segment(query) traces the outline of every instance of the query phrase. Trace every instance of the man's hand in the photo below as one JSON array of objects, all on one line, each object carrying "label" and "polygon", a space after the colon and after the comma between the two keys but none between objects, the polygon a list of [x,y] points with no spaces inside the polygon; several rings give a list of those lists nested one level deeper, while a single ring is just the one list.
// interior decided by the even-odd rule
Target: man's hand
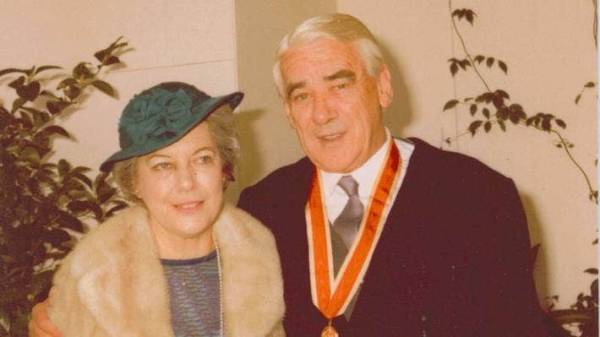
[{"label": "man's hand", "polygon": [[48,299],[35,305],[32,310],[32,317],[28,325],[29,337],[62,337],[60,331],[52,323],[48,317],[48,307],[51,305],[52,295],[54,291],[54,288],[52,288]]}]

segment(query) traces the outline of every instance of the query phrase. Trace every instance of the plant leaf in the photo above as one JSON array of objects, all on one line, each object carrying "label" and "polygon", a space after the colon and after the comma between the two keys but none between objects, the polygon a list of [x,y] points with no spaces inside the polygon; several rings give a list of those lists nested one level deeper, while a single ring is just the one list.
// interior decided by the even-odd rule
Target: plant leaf
[{"label": "plant leaf", "polygon": [[492,126],[492,125],[490,121],[486,121],[484,125],[484,129],[486,133],[490,131]]},{"label": "plant leaf", "polygon": [[587,83],[583,86],[586,88],[591,88],[595,87],[595,83],[591,81]]},{"label": "plant leaf", "polygon": [[62,127],[57,125],[53,125],[46,127],[40,131],[50,136],[55,134],[60,135],[67,138],[71,138],[70,134]]},{"label": "plant leaf", "polygon": [[114,64],[121,63],[120,59],[116,56],[112,55],[105,60],[103,64],[106,65],[110,65]]},{"label": "plant leaf", "polygon": [[91,83],[91,84],[98,89],[104,93],[112,97],[116,97],[116,94],[114,88],[108,83],[104,81],[100,80],[96,80]]},{"label": "plant leaf", "polygon": [[508,67],[507,67],[506,63],[500,60],[498,61],[498,65],[502,71],[506,74],[507,74]]},{"label": "plant leaf", "polygon": [[61,229],[54,229],[50,231],[45,233],[44,237],[44,241],[47,242],[51,243],[54,247],[58,247],[63,243],[67,241],[70,241],[71,239],[70,235],[65,231]]},{"label": "plant leaf", "polygon": [[76,85],[79,83],[74,78],[68,77],[70,78],[66,78],[60,82],[57,86],[57,89],[60,90],[65,88],[68,86]]},{"label": "plant leaf", "polygon": [[450,101],[446,102],[443,108],[443,111],[450,109],[451,109],[456,106],[459,102],[458,100],[454,99],[452,100],[448,100]]},{"label": "plant leaf", "polygon": [[127,203],[123,201],[118,200],[113,202],[116,205],[112,207],[106,212],[106,217],[110,217],[116,212],[119,210],[126,208],[128,205]]},{"label": "plant leaf", "polygon": [[596,268],[589,268],[584,271],[584,272],[590,274],[594,275],[598,275],[598,269]]},{"label": "plant leaf", "polygon": [[71,177],[76,179],[82,182],[88,186],[90,188],[92,188],[92,182],[90,178],[83,174],[79,173],[73,173],[73,171],[71,171],[70,176]]},{"label": "plant leaf", "polygon": [[56,221],[61,225],[69,229],[76,231],[80,233],[84,230],[83,224],[78,218],[67,212],[60,210],[59,211],[59,215]]},{"label": "plant leaf", "polygon": [[501,89],[499,89],[495,91],[496,94],[506,99],[509,99],[510,98],[509,94],[505,91]]},{"label": "plant leaf", "polygon": [[474,15],[474,14],[471,10],[467,10],[469,11],[466,11],[465,16],[467,21],[472,25],[473,25]]},{"label": "plant leaf", "polygon": [[3,76],[10,73],[21,73],[26,74],[29,72],[26,70],[14,68],[8,68],[0,70],[0,76]]},{"label": "plant leaf", "polygon": [[469,125],[468,130],[472,135],[473,136],[474,136],[478,128],[482,125],[483,121],[479,120],[476,120]]},{"label": "plant leaf", "polygon": [[61,69],[63,68],[59,66],[49,65],[45,65],[43,66],[37,67],[34,72],[34,74],[38,74],[42,72],[48,70],[57,69]]},{"label": "plant leaf", "polygon": [[486,61],[486,65],[489,67],[490,67],[494,64],[495,60],[494,57],[488,57]]},{"label": "plant leaf", "polygon": [[506,127],[504,121],[499,119],[497,119],[497,122],[501,129],[501,130],[505,132],[506,131]]},{"label": "plant leaf", "polygon": [[485,60],[485,56],[481,55],[477,55],[474,60],[478,63],[480,64],[481,62]]},{"label": "plant leaf", "polygon": [[471,116],[474,116],[477,111],[477,105],[475,104],[471,104],[470,107],[470,112]]},{"label": "plant leaf", "polygon": [[575,104],[578,104],[581,98],[581,94],[578,94],[575,99]]},{"label": "plant leaf", "polygon": [[83,62],[81,62],[74,68],[72,73],[74,78],[81,79],[85,80],[93,78],[95,76],[90,70],[88,67],[90,63]]},{"label": "plant leaf", "polygon": [[37,81],[33,81],[26,85],[23,85],[17,88],[16,89],[17,94],[28,101],[34,101],[38,96],[40,92],[41,86],[39,82]]},{"label": "plant leaf", "polygon": [[67,175],[70,172],[71,168],[71,164],[67,161],[63,159],[60,159],[58,163],[58,171],[60,176],[63,177]]},{"label": "plant leaf", "polygon": [[555,119],[555,123],[560,127],[564,129],[566,128],[566,123],[561,119]]},{"label": "plant leaf", "polygon": [[455,62],[450,65],[450,71],[452,76],[454,76],[458,71],[458,66],[456,62]]},{"label": "plant leaf", "polygon": [[484,107],[482,111],[483,115],[487,118],[485,119],[489,119],[490,115],[490,113],[489,109],[485,108]]},{"label": "plant leaf", "polygon": [[17,89],[23,86],[26,80],[26,78],[25,76],[21,76],[16,79],[12,81],[8,84],[8,86],[14,89]]}]

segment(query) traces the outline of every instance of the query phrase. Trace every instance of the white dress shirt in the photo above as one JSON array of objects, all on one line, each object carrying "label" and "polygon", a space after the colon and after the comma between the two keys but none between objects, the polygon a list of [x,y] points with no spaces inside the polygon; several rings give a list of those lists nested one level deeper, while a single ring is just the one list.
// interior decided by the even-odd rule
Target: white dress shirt
[{"label": "white dress shirt", "polygon": [[[410,158],[414,149],[414,145],[404,140],[391,138],[390,131],[386,129],[386,140],[376,153],[371,156],[362,166],[349,173],[335,173],[319,170],[323,186],[325,207],[329,222],[333,223],[340,214],[348,201],[349,197],[338,184],[339,179],[345,175],[351,175],[358,183],[358,191],[360,199],[365,208],[368,206],[378,174],[384,164],[386,154],[390,141],[394,141],[399,150],[402,164],[399,180],[390,202],[393,203],[402,184]],[[387,219],[387,213],[383,216]]]}]

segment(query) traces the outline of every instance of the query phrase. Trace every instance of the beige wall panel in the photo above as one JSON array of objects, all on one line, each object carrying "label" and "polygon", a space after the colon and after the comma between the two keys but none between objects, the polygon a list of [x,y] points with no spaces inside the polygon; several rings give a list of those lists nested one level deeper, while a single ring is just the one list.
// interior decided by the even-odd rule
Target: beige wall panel
[{"label": "beige wall panel", "polygon": [[293,131],[288,125],[272,79],[272,68],[275,52],[282,37],[296,25],[308,17],[335,11],[335,1],[292,1],[238,0],[236,4],[238,66],[239,88],[246,93],[246,98],[240,109],[239,120],[243,154],[239,185],[246,186],[254,183],[274,169],[299,159],[303,154]]},{"label": "beige wall panel", "polygon": [[[582,271],[597,264],[596,247],[591,244],[596,237],[597,207],[588,200],[585,180],[562,150],[555,147],[556,136],[527,128],[510,126],[505,134],[496,127],[489,135],[462,136],[450,146],[444,144],[443,139],[462,134],[472,120],[465,106],[442,113],[443,104],[449,99],[480,94],[485,89],[473,72],[459,72],[454,79],[450,76],[448,58],[464,58],[460,41],[452,32],[447,1],[338,0],[338,10],[355,15],[364,21],[380,39],[391,58],[397,101],[387,115],[396,134],[421,137],[435,145],[457,150],[475,157],[515,180],[526,208],[533,242],[543,244],[535,271],[540,299],[553,295],[560,295],[559,307],[569,307],[579,292],[588,291],[592,276]],[[502,1],[453,1],[453,8],[472,8],[477,14],[474,27],[463,20],[458,26],[471,53],[497,57],[509,64],[508,76],[496,68],[482,67],[481,72],[493,90],[502,88],[531,115],[540,112],[550,113],[565,120],[569,126],[562,134],[575,144],[572,154],[587,173],[596,188],[596,132],[597,122],[595,89],[584,93],[579,104],[574,105],[574,99],[587,81],[596,81],[596,51],[592,34],[594,9],[592,1],[537,0],[533,1],[506,0]]]},{"label": "beige wall panel", "polygon": [[104,78],[114,85],[121,97],[117,100],[96,92],[82,105],[81,109],[62,121],[62,125],[73,134],[77,141],[56,140],[56,157],[66,157],[75,164],[97,168],[101,161],[118,149],[117,123],[122,109],[131,97],[142,90],[160,82],[174,80],[190,82],[212,95],[229,93],[237,88],[236,66],[234,1],[208,0],[185,0],[75,1],[67,0],[45,1],[2,1],[2,23],[0,68],[13,67],[29,67],[35,64],[55,64],[67,67],[67,71],[79,61],[93,61],[93,52],[105,47],[121,34],[133,49],[121,56],[127,67],[111,72]]}]

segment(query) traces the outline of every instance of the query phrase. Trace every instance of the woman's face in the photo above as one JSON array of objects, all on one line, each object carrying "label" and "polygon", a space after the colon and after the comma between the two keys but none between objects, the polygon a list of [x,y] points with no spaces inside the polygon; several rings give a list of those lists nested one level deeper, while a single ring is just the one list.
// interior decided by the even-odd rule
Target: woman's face
[{"label": "woman's face", "polygon": [[212,244],[212,226],[218,216],[223,204],[223,193],[224,175],[222,171],[223,164],[214,141],[205,122],[202,122],[176,143],[136,159],[135,191],[137,196],[142,199],[149,212],[150,224],[156,238],[159,242],[169,242],[170,245],[192,240],[203,240]]}]

